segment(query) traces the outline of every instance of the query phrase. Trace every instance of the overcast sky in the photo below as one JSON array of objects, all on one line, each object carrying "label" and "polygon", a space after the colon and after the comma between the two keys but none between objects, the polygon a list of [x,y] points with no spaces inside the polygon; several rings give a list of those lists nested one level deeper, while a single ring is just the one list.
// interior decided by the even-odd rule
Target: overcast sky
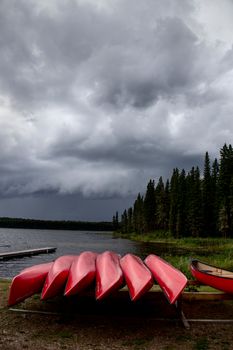
[{"label": "overcast sky", "polygon": [[129,206],[139,191],[143,192],[150,177],[157,180],[159,176],[170,177],[172,169],[177,166],[188,171],[192,165],[202,165],[204,152],[209,151],[212,158],[219,156],[219,150],[222,145],[233,141],[233,0],[76,0],[0,0],[0,216],[19,216],[52,219],[109,220],[116,210]]}]

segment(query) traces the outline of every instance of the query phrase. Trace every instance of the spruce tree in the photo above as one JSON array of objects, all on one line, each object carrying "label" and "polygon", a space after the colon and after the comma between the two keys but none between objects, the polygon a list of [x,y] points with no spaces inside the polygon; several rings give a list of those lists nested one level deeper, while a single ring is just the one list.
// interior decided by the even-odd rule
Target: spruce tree
[{"label": "spruce tree", "polygon": [[[178,169],[174,169],[170,181],[168,180],[165,187],[161,176],[155,189],[155,180],[150,180],[147,186],[146,194],[144,198],[139,193],[132,208],[125,210],[121,217],[121,231],[124,232],[134,231],[138,233],[148,232],[157,229],[169,229],[172,234],[177,237],[188,235],[195,237],[205,235],[212,236],[221,232],[224,237],[228,236],[233,237],[233,150],[231,145],[228,146],[225,144],[220,151],[220,164],[215,158],[211,169],[209,155],[207,151],[205,155],[204,170],[203,179],[200,178],[200,172],[198,167],[193,167],[186,177],[184,169],[180,173]],[[113,224],[115,228],[118,224],[118,212],[113,218]]]},{"label": "spruce tree", "polygon": [[169,230],[172,234],[176,236],[177,232],[176,231],[177,227],[178,209],[178,199],[179,179],[179,172],[178,168],[177,168],[173,170],[173,172],[170,183],[170,203],[169,222]]},{"label": "spruce tree", "polygon": [[166,231],[169,230],[169,220],[170,204],[170,183],[168,179],[166,182],[165,188],[165,192],[164,205],[165,215],[164,228]]},{"label": "spruce tree", "polygon": [[123,233],[127,233],[128,223],[128,219],[127,210],[125,209],[121,217],[121,232]]},{"label": "spruce tree", "polygon": [[203,234],[206,236],[212,235],[215,230],[214,219],[214,205],[215,207],[214,199],[213,186],[214,188],[213,180],[211,176],[210,161],[208,152],[207,151],[205,155],[204,168],[204,175],[202,183],[202,191],[203,197],[202,195],[203,215]]},{"label": "spruce tree", "polygon": [[188,229],[190,233],[193,237],[198,237],[201,235],[202,231],[202,198],[201,189],[200,172],[198,167],[195,168],[193,166],[187,177],[187,183],[188,187],[187,196],[188,200],[187,205],[187,217]]},{"label": "spruce tree", "polygon": [[144,204],[144,214],[145,228],[146,232],[150,232],[154,230],[155,228],[155,215],[156,211],[155,194],[155,184],[154,180],[150,180],[147,186],[147,190],[145,195]]},{"label": "spruce tree", "polygon": [[186,189],[186,177],[185,170],[183,169],[180,174],[178,180],[178,187],[177,196],[178,204],[177,202],[178,207],[177,212],[176,231],[176,237],[184,236],[186,233],[186,200],[187,196]]},{"label": "spruce tree", "polygon": [[133,208],[133,228],[136,233],[140,233],[140,234],[144,232],[144,221],[143,202],[143,198],[140,193],[139,193],[136,200],[135,200]]},{"label": "spruce tree", "polygon": [[220,231],[223,232],[221,228],[223,227],[222,223],[226,221],[225,225],[224,223],[224,235],[228,236],[232,236],[233,230],[233,222],[231,206],[231,184],[233,176],[233,150],[231,145],[227,146],[225,143],[223,147],[220,151],[220,159],[219,182],[219,198],[220,202],[219,211],[219,219]]},{"label": "spruce tree", "polygon": [[211,174],[212,186],[213,214],[213,231],[214,235],[217,235],[219,232],[219,224],[218,219],[219,219],[218,215],[219,211],[219,185],[218,187],[219,181],[219,164],[217,159],[215,157],[215,159],[212,165],[212,170]]},{"label": "spruce tree", "polygon": [[120,229],[119,228],[119,218],[118,211],[116,211],[115,220],[116,230]]},{"label": "spruce tree", "polygon": [[128,233],[132,233],[133,231],[133,210],[131,206],[128,210],[127,215],[128,220],[127,221],[127,231]]},{"label": "spruce tree", "polygon": [[164,230],[165,226],[166,217],[165,200],[165,190],[163,180],[161,176],[155,189],[155,197],[156,205],[155,220],[155,224],[157,229]]},{"label": "spruce tree", "polygon": [[112,221],[113,225],[113,230],[116,231],[119,229],[118,213],[119,212],[116,212],[116,213],[113,217]]}]

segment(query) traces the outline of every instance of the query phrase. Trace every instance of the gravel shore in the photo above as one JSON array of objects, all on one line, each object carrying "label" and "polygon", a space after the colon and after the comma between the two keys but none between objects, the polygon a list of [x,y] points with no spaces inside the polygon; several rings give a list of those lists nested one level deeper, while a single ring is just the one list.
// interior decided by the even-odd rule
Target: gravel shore
[{"label": "gravel shore", "polygon": [[[186,330],[178,319],[175,309],[168,304],[164,298],[152,301],[145,298],[134,304],[127,298],[119,298],[117,295],[101,303],[96,303],[93,297],[89,296],[85,297],[67,299],[60,297],[43,303],[37,295],[16,306],[17,309],[24,309],[34,311],[30,313],[18,312],[9,310],[6,305],[10,281],[0,281],[0,349],[5,350],[27,349],[40,350],[51,349],[96,350],[116,349],[135,350],[153,350],[194,349],[233,350],[233,323],[191,323],[191,330]],[[233,301],[215,301],[209,302],[193,301],[183,303],[183,309],[187,318],[233,319]]]}]

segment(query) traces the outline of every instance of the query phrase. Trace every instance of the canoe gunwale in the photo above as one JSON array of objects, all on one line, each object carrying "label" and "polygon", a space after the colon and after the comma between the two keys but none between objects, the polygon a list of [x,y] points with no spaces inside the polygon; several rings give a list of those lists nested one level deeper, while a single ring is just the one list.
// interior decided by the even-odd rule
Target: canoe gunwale
[{"label": "canoe gunwale", "polygon": [[[216,266],[208,264],[197,259],[191,259],[190,266],[192,269],[202,274],[214,277],[215,278],[230,280],[233,280],[233,272],[228,270],[224,270]],[[232,274],[232,277],[224,276],[224,274],[222,275],[217,274],[213,272],[212,273],[208,273],[208,271],[200,270],[197,265],[199,263],[204,264],[204,265],[221,270],[230,273],[228,274]]]}]

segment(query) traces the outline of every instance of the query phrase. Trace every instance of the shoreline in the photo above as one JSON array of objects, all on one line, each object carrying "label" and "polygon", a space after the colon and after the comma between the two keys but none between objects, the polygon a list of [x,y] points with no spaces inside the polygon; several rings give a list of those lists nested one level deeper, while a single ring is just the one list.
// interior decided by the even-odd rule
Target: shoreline
[{"label": "shoreline", "polygon": [[[17,312],[9,310],[6,306],[7,297],[10,281],[0,281],[0,347],[5,350],[16,350],[21,349],[48,350],[62,349],[73,350],[110,350],[165,350],[169,349],[180,350],[195,349],[230,350],[233,342],[232,324],[198,323],[191,323],[191,330],[184,329],[180,321],[171,321],[175,316],[174,311],[164,298],[160,299],[146,298],[137,303],[132,303],[128,298],[124,299],[115,297],[112,302],[110,297],[105,302],[97,303],[91,298],[76,298],[68,299],[59,297],[46,302],[41,302],[38,294],[17,305],[17,309],[44,311],[45,314]],[[233,301],[208,302],[183,302],[183,308],[187,318],[232,318],[233,310]]]},{"label": "shoreline", "polygon": [[36,219],[22,218],[0,217],[0,228],[4,228],[29,229],[54,230],[62,230],[81,231],[85,230],[92,231],[103,231],[112,232],[113,228],[112,222],[106,221],[98,221],[100,222],[92,221],[68,220],[44,220]]}]

